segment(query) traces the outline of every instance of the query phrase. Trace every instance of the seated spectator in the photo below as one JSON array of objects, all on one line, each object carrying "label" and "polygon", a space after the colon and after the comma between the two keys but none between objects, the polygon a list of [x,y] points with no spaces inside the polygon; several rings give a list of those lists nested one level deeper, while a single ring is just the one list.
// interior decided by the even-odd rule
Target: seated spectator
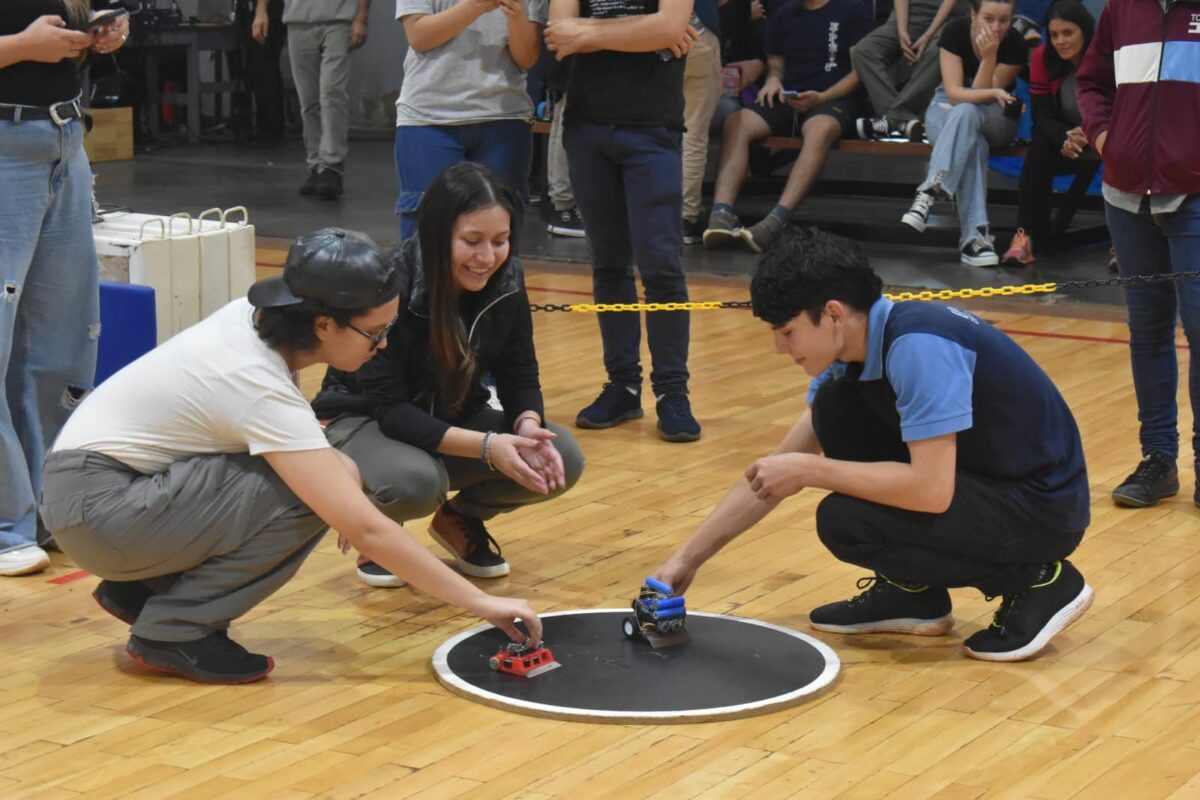
[{"label": "seated spectator", "polygon": [[[859,80],[850,66],[850,50],[870,29],[871,13],[860,0],[795,0],[779,9],[767,22],[768,76],[754,106],[740,110],[728,118],[724,127],[720,161],[712,211],[703,238],[705,247],[714,248],[741,241],[755,252],[762,252],[779,238],[794,208],[803,200],[823,167],[828,152],[839,139],[850,132],[865,103]],[[749,228],[743,228],[732,210],[747,171],[750,143],[772,136],[803,136],[803,145],[776,206],[763,220]]]},{"label": "seated spectator", "polygon": [[1068,169],[1088,147],[1076,95],[1076,73],[1094,33],[1094,18],[1078,0],[1062,0],[1051,8],[1048,20],[1049,46],[1043,45],[1032,53],[1030,64],[1030,96],[1033,120],[1032,136],[1019,183],[1018,229],[1003,257],[1005,263],[1027,265],[1034,262],[1034,241],[1044,241],[1050,223],[1053,176]]},{"label": "seated spectator", "polygon": [[925,181],[917,189],[915,201],[900,221],[921,233],[926,229],[931,208],[940,200],[955,200],[959,216],[961,262],[974,266],[994,266],[1000,263],[989,231],[986,182],[990,147],[1010,145],[1016,136],[1021,105],[1009,92],[1029,54],[1024,38],[1011,27],[1013,0],[973,0],[970,17],[955,20],[945,26],[940,43],[941,82],[927,111],[926,124],[933,151]]},{"label": "seated spectator", "polygon": [[911,0],[896,0],[893,12],[883,24],[872,31],[851,51],[852,64],[867,93],[876,116],[859,118],[856,125],[858,136],[863,139],[904,138],[917,142],[921,141],[924,132],[921,119],[939,82],[939,38],[942,25],[954,11],[956,0]]},{"label": "seated spectator", "polygon": [[765,55],[763,49],[766,14],[762,0],[726,0],[719,7],[722,42],[721,62],[723,74],[733,71],[736,75],[736,82],[726,81],[726,91],[720,98],[709,127],[710,136],[719,137],[722,133],[725,120],[745,105],[752,105],[766,71]]}]

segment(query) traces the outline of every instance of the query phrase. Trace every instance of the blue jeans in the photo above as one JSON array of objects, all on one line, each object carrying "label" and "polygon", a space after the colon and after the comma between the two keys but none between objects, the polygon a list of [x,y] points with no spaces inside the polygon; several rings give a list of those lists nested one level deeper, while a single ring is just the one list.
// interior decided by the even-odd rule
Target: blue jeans
[{"label": "blue jeans", "polygon": [[49,121],[0,122],[0,371],[4,376],[4,392],[0,410],[0,552],[34,544],[39,536],[36,503],[40,492],[44,456],[69,414],[93,383],[99,332],[98,266],[91,226],[92,171],[82,147],[83,124],[76,120],[61,129]]},{"label": "blue jeans", "polygon": [[1020,122],[1006,118],[1002,107],[993,101],[984,104],[962,103],[952,105],[942,86],[938,86],[926,113],[925,128],[933,148],[926,180],[917,188],[924,191],[936,187],[950,195],[956,202],[960,225],[960,248],[975,238],[988,237],[987,194],[988,159],[990,148],[1012,144]]},{"label": "blue jeans", "polygon": [[480,163],[496,171],[522,199],[526,199],[528,178],[532,156],[532,128],[525,120],[503,120],[473,124],[434,126],[397,126],[394,153],[399,189],[399,197],[396,208],[401,217],[401,242],[417,234],[418,220],[416,212],[426,189],[443,170],[454,163],[469,161]]},{"label": "blue jeans", "polygon": [[[1189,393],[1193,415],[1193,449],[1200,455],[1200,281],[1193,280],[1125,285],[1131,363],[1140,424],[1139,439],[1144,455],[1156,451],[1175,458],[1178,454],[1177,405],[1178,366],[1175,342],[1176,318],[1180,316],[1189,346]],[[1191,195],[1173,214],[1134,214],[1106,203],[1106,216],[1122,277],[1200,271],[1200,195]]]},{"label": "blue jeans", "polygon": [[[680,258],[682,243],[682,193],[681,132],[661,127],[640,127],[567,122],[564,135],[572,183],[593,258],[593,292],[597,303],[632,303],[638,300],[633,268],[636,262],[648,302],[687,302],[688,290]],[[689,312],[655,312],[646,314],[646,332],[652,360],[651,383],[656,395],[688,389]],[[641,314],[629,312],[598,313],[607,376],[613,384],[641,387],[642,378],[640,359]]]}]

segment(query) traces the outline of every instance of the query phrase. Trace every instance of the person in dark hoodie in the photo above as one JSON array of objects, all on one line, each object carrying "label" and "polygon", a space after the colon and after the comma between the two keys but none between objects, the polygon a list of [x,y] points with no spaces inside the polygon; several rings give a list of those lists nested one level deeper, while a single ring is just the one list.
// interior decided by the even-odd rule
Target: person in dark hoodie
[{"label": "person in dark hoodie", "polygon": [[[1112,0],[1103,11],[1094,40],[1078,71],[1078,100],[1087,140],[1103,158],[1106,216],[1122,278],[1200,271],[1200,135],[1197,126],[1200,110],[1200,3],[1186,0]],[[1142,508],[1180,491],[1176,462],[1179,452],[1177,389],[1176,319],[1180,317],[1189,346],[1190,394],[1193,417],[1193,453],[1200,451],[1200,281],[1187,280],[1176,283],[1131,283],[1125,287],[1133,380],[1137,399],[1142,461],[1112,493],[1115,504]],[[1192,498],[1200,506],[1199,489]]]},{"label": "person in dark hoodie", "polygon": [[[509,566],[484,523],[495,515],[560,495],[577,483],[584,465],[583,453],[569,431],[545,421],[529,304],[516,251],[520,203],[515,193],[490,169],[474,162],[460,162],[444,170],[426,191],[420,207],[418,234],[405,242],[393,257],[400,276],[401,312],[376,357],[352,374],[330,368],[313,405],[332,445],[357,462],[367,494],[392,520],[411,520],[434,514],[429,530],[431,537],[452,553],[460,570],[473,577],[492,578],[509,574]],[[404,584],[380,565],[359,557],[358,575],[368,585],[390,587]],[[491,403],[485,375],[492,376],[501,410]]]}]

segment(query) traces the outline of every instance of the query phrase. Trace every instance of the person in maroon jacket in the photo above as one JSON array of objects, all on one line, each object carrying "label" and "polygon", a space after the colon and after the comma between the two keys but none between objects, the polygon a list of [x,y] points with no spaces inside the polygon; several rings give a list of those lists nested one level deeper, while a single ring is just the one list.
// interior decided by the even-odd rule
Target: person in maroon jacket
[{"label": "person in maroon jacket", "polygon": [[[1190,0],[1111,0],[1101,17],[1096,36],[1078,72],[1078,97],[1086,137],[1106,162],[1103,189],[1107,219],[1122,277],[1200,271],[1200,62],[1200,3]],[[1145,507],[1180,491],[1176,463],[1179,448],[1176,397],[1178,371],[1175,348],[1175,318],[1181,316],[1190,351],[1189,389],[1193,414],[1193,453],[1200,452],[1200,281],[1177,281],[1126,285],[1132,371],[1138,406],[1142,461],[1111,495],[1118,506]],[[1193,499],[1200,506],[1200,489]]]}]

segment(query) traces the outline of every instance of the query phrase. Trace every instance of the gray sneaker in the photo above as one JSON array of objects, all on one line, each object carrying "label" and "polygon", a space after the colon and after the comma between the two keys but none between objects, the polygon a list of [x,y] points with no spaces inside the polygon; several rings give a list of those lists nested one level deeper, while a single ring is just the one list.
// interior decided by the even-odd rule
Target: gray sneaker
[{"label": "gray sneaker", "polygon": [[737,216],[732,213],[723,211],[713,211],[709,217],[708,224],[702,235],[702,242],[705,249],[719,249],[731,246],[737,242],[742,228],[740,221]]},{"label": "gray sneaker", "polygon": [[768,214],[764,219],[749,228],[745,228],[740,231],[740,238],[754,253],[761,253],[773,245],[781,236],[786,226],[775,214]]}]

